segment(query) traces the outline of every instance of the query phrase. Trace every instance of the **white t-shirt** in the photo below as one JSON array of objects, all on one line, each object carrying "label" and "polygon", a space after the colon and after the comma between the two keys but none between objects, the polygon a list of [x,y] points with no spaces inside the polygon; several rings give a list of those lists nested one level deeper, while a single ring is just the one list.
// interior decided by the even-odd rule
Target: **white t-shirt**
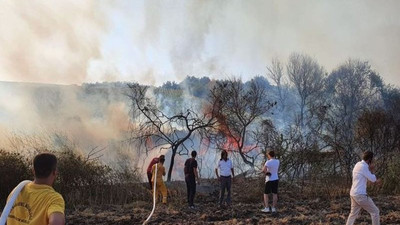
[{"label": "white t-shirt", "polygon": [[266,167],[267,171],[271,173],[271,176],[266,176],[266,182],[269,181],[279,180],[278,174],[279,164],[280,164],[279,160],[272,158],[274,159],[271,159],[267,160],[264,166]]},{"label": "white t-shirt", "polygon": [[377,180],[375,175],[370,172],[368,164],[363,160],[356,164],[353,170],[352,186],[350,191],[350,195],[353,196],[362,195],[366,195],[367,193],[366,189],[367,187],[367,180],[374,182]]},{"label": "white t-shirt", "polygon": [[231,174],[231,170],[233,167],[232,161],[229,159],[226,160],[228,161],[223,160],[219,160],[218,163],[217,170],[218,168],[220,172],[220,176],[230,176]]}]

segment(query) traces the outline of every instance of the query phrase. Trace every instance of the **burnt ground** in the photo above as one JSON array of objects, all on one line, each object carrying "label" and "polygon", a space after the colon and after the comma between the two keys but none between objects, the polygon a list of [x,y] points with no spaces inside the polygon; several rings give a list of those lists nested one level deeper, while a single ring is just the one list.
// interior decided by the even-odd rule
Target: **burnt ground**
[{"label": "burnt ground", "polygon": [[[216,181],[209,181],[205,184],[199,185],[195,200],[196,209],[188,209],[186,202],[186,187],[184,182],[174,182],[168,185],[169,191],[168,204],[157,203],[156,209],[148,224],[344,224],[350,210],[350,202],[348,194],[333,197],[322,197],[315,194],[306,194],[298,189],[284,184],[280,184],[278,207],[278,213],[261,213],[262,205],[262,184],[257,180],[235,180],[232,189],[233,193],[231,206],[218,207],[218,185]],[[142,224],[151,212],[152,208],[152,203],[149,197],[149,201],[136,201],[130,204],[120,205],[82,206],[67,210],[67,224],[96,224],[100,225],[111,224],[123,225]],[[374,195],[373,199],[380,210],[381,224],[400,224],[400,196]],[[368,212],[363,211],[355,224],[371,224]],[[147,195],[152,196],[149,190]]]}]

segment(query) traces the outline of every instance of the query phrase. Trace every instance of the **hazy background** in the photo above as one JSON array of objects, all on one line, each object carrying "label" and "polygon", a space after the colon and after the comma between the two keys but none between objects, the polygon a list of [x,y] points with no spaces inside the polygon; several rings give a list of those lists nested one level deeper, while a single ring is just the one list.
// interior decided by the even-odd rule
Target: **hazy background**
[{"label": "hazy background", "polygon": [[148,84],[160,85],[166,81],[180,81],[188,75],[226,78],[232,75],[241,76],[245,81],[256,75],[264,75],[273,56],[285,61],[291,52],[301,52],[311,55],[330,71],[348,58],[356,58],[369,61],[374,69],[378,71],[385,81],[399,86],[400,26],[399,12],[400,2],[395,0],[381,1],[323,1],[319,0],[283,1],[134,1],[42,1],[4,0],[0,3],[0,80],[64,84],[80,84],[84,82],[119,81],[136,81]]},{"label": "hazy background", "polygon": [[[181,82],[187,75],[199,77],[206,76],[217,79],[239,76],[245,81],[257,75],[265,75],[272,59],[276,57],[285,63],[291,52],[305,53],[313,57],[329,72],[350,58],[365,60],[382,76],[385,82],[400,86],[400,20],[399,15],[400,1],[309,1],[155,1],[151,0],[139,1],[45,1],[1,0],[0,8],[0,82],[0,97],[0,144],[8,143],[14,134],[34,139],[30,135],[43,136],[59,133],[64,134],[86,152],[96,147],[105,149],[102,154],[112,156],[119,151],[128,159],[137,160],[137,156],[124,141],[129,137],[128,123],[129,117],[129,106],[123,96],[123,90],[118,87],[91,88],[81,84],[93,82],[131,81],[158,86],[167,81]],[[152,155],[139,162],[146,166]],[[15,82],[29,82],[41,84],[13,83]]]}]

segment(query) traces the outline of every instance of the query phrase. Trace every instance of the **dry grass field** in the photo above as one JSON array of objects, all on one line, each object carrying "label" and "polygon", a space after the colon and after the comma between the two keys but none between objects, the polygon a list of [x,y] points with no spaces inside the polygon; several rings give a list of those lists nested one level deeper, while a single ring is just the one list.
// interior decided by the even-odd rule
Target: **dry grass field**
[{"label": "dry grass field", "polygon": [[[343,192],[334,197],[320,196],[307,192],[305,188],[301,191],[298,186],[282,183],[280,189],[278,213],[261,213],[262,203],[262,182],[258,179],[239,179],[234,181],[232,189],[233,193],[233,204],[229,207],[221,207],[217,204],[218,194],[218,183],[214,180],[206,181],[198,187],[198,192],[195,199],[196,209],[188,209],[186,202],[186,188],[184,182],[175,182],[168,184],[169,190],[168,204],[164,205],[158,203],[155,211],[148,224],[316,224],[344,224],[350,210],[350,201],[348,195]],[[67,224],[96,224],[100,225],[111,224],[142,224],[150,213],[152,208],[152,201],[137,201],[123,205],[80,206],[67,211]],[[400,224],[400,196],[389,196],[377,194],[372,197],[380,210],[381,224]],[[363,210],[356,224],[371,224],[370,216]],[[149,190],[148,196],[152,196]]]}]

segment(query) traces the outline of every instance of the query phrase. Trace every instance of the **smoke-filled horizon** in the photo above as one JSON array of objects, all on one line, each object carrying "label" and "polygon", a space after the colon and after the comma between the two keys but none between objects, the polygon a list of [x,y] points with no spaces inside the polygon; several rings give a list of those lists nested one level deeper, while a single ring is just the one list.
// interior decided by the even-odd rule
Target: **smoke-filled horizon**
[{"label": "smoke-filled horizon", "polygon": [[100,3],[95,1],[42,1],[30,2],[5,0],[0,5],[0,80],[6,81],[64,84],[80,84],[86,82],[121,81],[134,81],[158,86],[167,81],[182,81],[187,75],[200,77],[205,76],[217,79],[223,79],[232,76],[241,76],[244,81],[258,75],[265,75],[272,59],[276,58],[285,61],[292,52],[300,52],[312,56],[329,72],[348,59],[353,58],[369,61],[372,66],[383,78],[385,82],[400,86],[399,72],[400,44],[398,40],[400,36],[400,21],[398,17],[400,2],[394,1],[249,1],[104,1]]},{"label": "smoke-filled horizon", "polygon": [[[76,85],[62,85],[15,82],[0,82],[0,150],[13,151],[30,155],[36,151],[45,149],[54,151],[63,150],[65,146],[82,154],[86,157],[97,157],[108,165],[117,168],[127,166],[142,169],[143,180],[146,175],[145,171],[152,158],[164,153],[167,157],[166,166],[169,166],[170,153],[167,145],[157,146],[147,153],[138,150],[138,146],[130,142],[131,134],[128,126],[135,124],[130,119],[130,104],[126,95],[127,83],[85,84],[80,86]],[[199,152],[199,159],[204,167],[203,176],[213,176],[214,163],[216,159],[214,151],[206,152],[205,147],[195,142],[191,146]],[[175,99],[168,102],[161,97],[155,95],[153,89],[148,92],[148,97],[159,101],[165,111],[173,111],[169,107]],[[193,105],[196,99],[184,90],[184,84],[183,88],[182,105],[186,106]],[[188,155],[183,155],[175,158],[176,166],[182,166]],[[174,179],[183,179],[182,170],[178,169],[173,171]],[[175,109],[179,107],[175,105]]]}]

